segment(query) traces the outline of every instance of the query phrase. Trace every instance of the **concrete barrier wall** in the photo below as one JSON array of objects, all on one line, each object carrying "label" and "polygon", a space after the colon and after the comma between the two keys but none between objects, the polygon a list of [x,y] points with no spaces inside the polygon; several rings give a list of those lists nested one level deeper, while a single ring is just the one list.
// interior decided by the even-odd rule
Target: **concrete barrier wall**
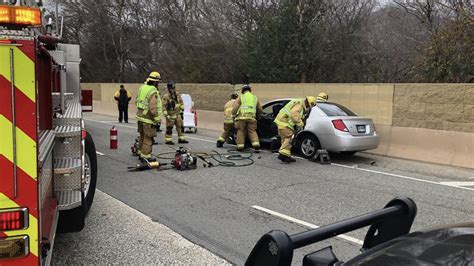
[{"label": "concrete barrier wall", "polygon": [[309,95],[316,95],[323,91],[328,93],[330,101],[339,103],[348,107],[359,115],[371,117],[376,124],[388,125],[392,124],[393,95],[394,91],[394,84],[252,84],[253,92],[264,102],[279,98],[303,97]]},{"label": "concrete barrier wall", "polygon": [[396,84],[394,88],[393,126],[432,129],[450,131],[474,133],[474,84]]},{"label": "concrete barrier wall", "polygon": [[[327,92],[331,100],[345,105],[360,115],[371,117],[375,122],[377,131],[381,138],[381,142],[378,148],[369,152],[377,154],[470,168],[474,168],[474,84],[468,84],[252,84],[254,93],[264,102],[278,98],[302,97],[306,95],[316,95],[322,91]],[[221,111],[231,92],[240,90],[240,85],[218,84],[177,84],[178,90],[191,95],[198,111],[198,127],[222,131],[223,115]],[[94,104],[94,112],[112,115],[117,115],[117,107],[113,99],[113,95],[118,88],[118,84],[108,84],[86,83],[81,85],[83,89],[93,90]],[[135,97],[140,84],[124,84]],[[137,111],[131,103],[129,112],[131,116]],[[164,93],[164,85],[160,85],[160,92]]]}]

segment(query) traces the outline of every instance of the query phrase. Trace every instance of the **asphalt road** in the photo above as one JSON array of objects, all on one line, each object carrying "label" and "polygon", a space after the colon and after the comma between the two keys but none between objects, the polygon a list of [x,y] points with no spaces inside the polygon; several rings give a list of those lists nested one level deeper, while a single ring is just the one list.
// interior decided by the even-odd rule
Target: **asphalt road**
[{"label": "asphalt road", "polygon": [[[333,165],[322,165],[301,159],[290,165],[280,163],[274,154],[264,152],[254,156],[255,164],[247,167],[224,167],[204,168],[200,162],[199,169],[181,172],[174,170],[161,171],[127,172],[127,167],[135,164],[139,161],[131,155],[130,147],[137,134],[135,124],[118,124],[114,117],[91,114],[85,116],[86,127],[92,135],[98,152],[99,170],[98,189],[149,217],[153,221],[164,225],[185,238],[234,264],[242,264],[261,235],[273,229],[283,230],[291,234],[307,230],[310,225],[320,226],[381,208],[390,200],[399,196],[411,197],[418,204],[418,213],[413,230],[451,223],[474,220],[474,171],[470,170],[383,157],[363,153],[350,157],[332,156]],[[334,247],[335,252],[340,259],[345,260],[357,254],[365,235],[366,229],[347,233],[346,238],[334,238],[296,251],[294,263],[300,263],[303,254],[330,245]],[[215,151],[215,138],[220,132],[200,130],[197,134],[188,134],[189,146],[193,151]],[[114,124],[119,130],[119,150],[109,150],[109,130]],[[157,138],[161,145],[154,146],[154,153],[169,152],[178,146],[163,145],[163,134]],[[113,247],[126,250],[125,246]],[[93,208],[99,208],[100,200]]]}]

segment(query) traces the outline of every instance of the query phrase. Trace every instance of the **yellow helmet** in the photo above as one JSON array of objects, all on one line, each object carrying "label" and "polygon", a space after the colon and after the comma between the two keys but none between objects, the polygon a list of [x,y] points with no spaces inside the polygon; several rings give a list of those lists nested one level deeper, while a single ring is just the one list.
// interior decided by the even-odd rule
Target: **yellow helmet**
[{"label": "yellow helmet", "polygon": [[317,100],[322,101],[327,101],[328,99],[328,94],[324,92],[322,92],[318,94],[317,99]]},{"label": "yellow helmet", "polygon": [[316,97],[312,96],[306,96],[306,100],[310,106],[311,107],[315,106],[316,104]]},{"label": "yellow helmet", "polygon": [[157,81],[157,82],[161,81],[161,76],[159,72],[153,71],[155,72],[151,72],[149,75],[149,76],[146,81],[148,82],[149,81]]}]

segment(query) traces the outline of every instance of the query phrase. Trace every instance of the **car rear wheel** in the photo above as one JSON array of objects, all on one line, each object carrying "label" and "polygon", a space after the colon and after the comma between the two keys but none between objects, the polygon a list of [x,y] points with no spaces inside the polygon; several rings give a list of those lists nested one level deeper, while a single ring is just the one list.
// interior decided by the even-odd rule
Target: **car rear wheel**
[{"label": "car rear wheel", "polygon": [[307,133],[299,137],[297,144],[297,148],[300,155],[306,159],[313,158],[317,152],[321,147],[319,141],[316,136],[313,135],[313,134]]}]

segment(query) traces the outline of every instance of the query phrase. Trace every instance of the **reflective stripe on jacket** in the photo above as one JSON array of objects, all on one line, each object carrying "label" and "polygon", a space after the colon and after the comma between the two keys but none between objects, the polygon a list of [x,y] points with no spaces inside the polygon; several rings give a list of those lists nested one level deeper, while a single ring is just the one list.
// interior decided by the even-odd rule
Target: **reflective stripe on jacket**
[{"label": "reflective stripe on jacket", "polygon": [[302,119],[303,119],[305,108],[304,99],[293,99],[282,108],[274,121],[277,125],[283,127],[287,127],[294,130],[295,125],[300,127],[304,126]]},{"label": "reflective stripe on jacket", "polygon": [[244,94],[240,96],[240,106],[237,115],[236,120],[255,119],[257,110],[257,97],[253,94],[250,92],[245,92]]},{"label": "reflective stripe on jacket", "polygon": [[150,124],[155,124],[161,122],[162,104],[161,99],[158,91],[155,86],[145,84],[140,87],[136,101],[137,111],[137,115],[136,117],[139,121]]},{"label": "reflective stripe on jacket", "polygon": [[143,84],[139,89],[136,101],[136,107],[143,110],[148,110],[150,96],[151,97],[154,93],[158,93],[157,88],[151,85]]}]

